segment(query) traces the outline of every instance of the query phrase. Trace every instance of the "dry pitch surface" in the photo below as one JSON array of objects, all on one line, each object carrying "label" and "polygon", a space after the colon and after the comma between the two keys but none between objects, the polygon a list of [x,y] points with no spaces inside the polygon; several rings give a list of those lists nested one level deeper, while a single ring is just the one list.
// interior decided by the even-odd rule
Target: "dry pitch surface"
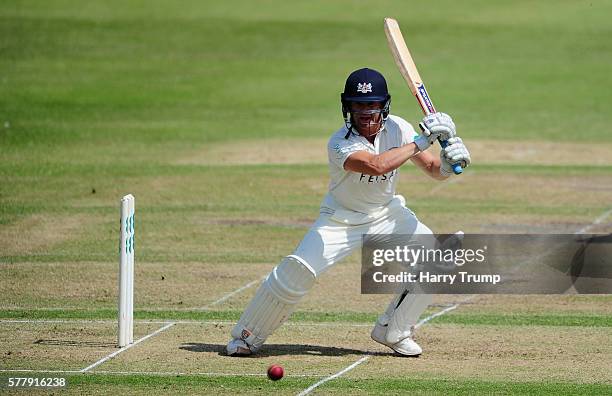
[{"label": "dry pitch surface", "polygon": [[[142,243],[150,252],[159,249],[158,260],[138,260],[136,279],[137,318],[134,338],[151,337],[105,361],[115,351],[116,263],[102,260],[89,262],[56,262],[52,254],[70,254],[70,239],[87,238],[87,232],[73,232],[75,223],[105,224],[104,216],[62,219],[58,216],[33,216],[2,229],[0,242],[14,262],[3,264],[0,272],[2,313],[0,324],[3,375],[32,375],[25,370],[49,370],[48,374],[68,376],[73,393],[128,389],[145,393],[169,391],[231,393],[238,391],[265,394],[271,391],[293,394],[350,367],[348,372],[315,388],[312,392],[399,393],[409,390],[419,392],[567,392],[596,393],[609,391],[612,384],[612,296],[437,296],[424,318],[450,307],[456,308],[422,325],[417,335],[426,352],[420,359],[401,359],[368,338],[373,319],[385,306],[389,297],[359,295],[359,263],[356,254],[322,277],[290,322],[273,335],[258,358],[233,359],[223,355],[229,329],[273,263],[235,261],[222,255],[241,243],[248,245],[251,229],[261,227],[278,251],[290,249],[309,224],[302,214],[249,216],[230,214],[187,218],[181,229],[188,234],[217,227],[233,230],[231,239],[218,238],[212,262],[173,259],[160,253],[171,228],[145,233]],[[404,193],[418,201],[434,195],[441,199],[466,194],[465,207],[470,216],[421,208],[423,221],[450,232],[459,223],[466,232],[525,232],[533,229],[557,232],[607,230],[611,224],[604,207],[596,217],[576,206],[576,186],[592,186],[590,193],[581,197],[582,204],[596,208],[612,196],[608,174],[575,174],[568,175],[510,169],[504,174],[475,170],[448,184],[431,184],[412,172],[403,173]],[[294,180],[295,186],[321,194],[326,189],[319,174]],[[265,369],[272,363],[284,365],[287,377],[277,384],[265,379]],[[156,177],[144,182],[161,189],[178,184],[175,176]],[[208,249],[189,240],[182,244],[184,251],[196,255]],[[39,242],[29,245],[14,236],[17,232]],[[524,197],[529,195],[527,210],[518,210],[511,203],[527,202]],[[560,214],[545,209],[551,206],[568,208]],[[507,208],[491,222],[490,211]],[[291,241],[278,240],[290,230]],[[39,258],[32,261],[18,259],[26,256]],[[56,225],[67,232],[55,233]],[[470,199],[469,191],[480,192]]]}]

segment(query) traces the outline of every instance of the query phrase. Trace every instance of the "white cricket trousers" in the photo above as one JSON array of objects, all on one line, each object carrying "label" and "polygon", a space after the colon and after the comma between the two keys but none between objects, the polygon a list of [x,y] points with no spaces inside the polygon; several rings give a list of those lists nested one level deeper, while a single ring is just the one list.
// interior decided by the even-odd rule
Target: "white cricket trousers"
[{"label": "white cricket trousers", "polygon": [[363,224],[346,224],[351,220],[338,211],[332,215],[322,210],[319,217],[304,237],[292,255],[300,259],[318,277],[334,265],[361,247],[363,234],[396,234],[415,235],[432,234],[431,230],[417,219],[414,213],[404,205],[404,199],[400,196],[396,196],[386,209],[381,211],[381,215],[373,220]]}]

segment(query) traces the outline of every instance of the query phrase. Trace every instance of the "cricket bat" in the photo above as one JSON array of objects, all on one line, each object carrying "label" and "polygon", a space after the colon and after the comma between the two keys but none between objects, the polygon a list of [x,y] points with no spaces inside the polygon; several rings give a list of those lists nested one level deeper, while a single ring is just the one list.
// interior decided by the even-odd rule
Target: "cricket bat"
[{"label": "cricket bat", "polygon": [[[433,104],[425,87],[411,55],[407,47],[397,21],[392,18],[384,18],[384,28],[389,47],[393,55],[396,64],[401,74],[408,85],[411,91],[416,98],[424,114],[428,115],[436,112]],[[463,171],[461,164],[457,163],[453,165],[453,170],[455,174],[461,174]],[[443,148],[447,146],[448,142],[439,140],[440,144]]]}]

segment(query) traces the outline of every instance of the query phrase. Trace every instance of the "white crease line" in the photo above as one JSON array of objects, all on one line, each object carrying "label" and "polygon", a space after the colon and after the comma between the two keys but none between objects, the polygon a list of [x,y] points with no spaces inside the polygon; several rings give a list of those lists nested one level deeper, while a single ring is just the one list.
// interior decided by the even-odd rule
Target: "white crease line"
[{"label": "white crease line", "polygon": [[[81,320],[77,319],[73,320],[46,320],[42,319],[38,320],[4,320],[0,319],[0,324],[73,324],[77,323],[82,324],[116,324],[117,320]],[[231,325],[235,324],[235,321],[220,321],[198,320],[135,320],[134,323],[147,324],[165,324],[171,321],[176,324],[200,325],[204,324],[217,325],[222,325],[224,324]],[[372,326],[372,323],[343,322],[287,322],[282,325],[285,326],[298,326],[343,327],[365,327]]]},{"label": "white crease line", "polygon": [[582,228],[576,232],[576,234],[580,234],[584,233],[593,226],[601,224],[611,213],[612,215],[612,209],[609,209],[602,214],[598,217],[590,224]]},{"label": "white crease line", "polygon": [[226,294],[217,300],[213,302],[207,306],[199,309],[201,310],[206,310],[213,306],[219,305],[220,304],[237,294],[249,288],[265,279],[265,276],[250,282],[243,286],[233,291]]},{"label": "white crease line", "polygon": [[429,321],[435,318],[453,310],[457,308],[460,304],[461,303],[458,303],[446,308],[439,312],[433,314],[429,316],[418,322],[415,326],[415,328],[418,328],[425,324]]},{"label": "white crease line", "polygon": [[415,328],[418,328],[422,326],[431,320],[435,318],[443,315],[457,308],[461,305],[471,300],[477,296],[475,295],[470,295],[462,301],[449,306],[444,309],[440,311],[430,315],[418,322],[415,326]]},{"label": "white crease line", "polygon": [[0,369],[0,372],[7,373],[43,373],[66,374],[77,374],[82,372],[79,370],[47,370],[43,369],[39,370],[33,369]]},{"label": "white crease line", "polygon": [[360,364],[368,360],[372,355],[367,355],[362,357],[357,361],[342,370],[331,376],[326,377],[307,388],[303,391],[298,394],[298,396],[304,396],[310,393],[316,388],[324,383],[334,379],[340,376],[356,367]]},{"label": "white crease line", "polygon": [[126,346],[110,354],[87,367],[83,368],[80,372],[86,372],[99,365],[111,359],[121,353],[129,349],[150,338],[171,327],[171,326],[175,325],[175,321],[167,324],[161,328],[150,334],[139,339],[133,343]]},{"label": "white crease line", "polygon": [[[22,319],[0,319],[0,324],[6,323],[15,324],[21,323],[28,324],[39,324],[68,323],[75,323],[88,324],[86,323],[95,324],[99,323],[104,324],[117,323],[117,320],[97,320],[75,319],[66,319],[68,320],[60,319],[36,319],[32,320]],[[157,322],[151,322],[154,323],[166,323],[169,321],[159,321]],[[140,323],[146,323],[141,321],[140,321]]]},{"label": "white crease line", "polygon": [[76,310],[83,310],[83,308],[81,307],[68,306],[64,307],[37,307],[25,306],[27,307],[19,306],[5,306],[4,305],[3,310],[26,310],[49,311],[53,311]]},{"label": "white crease line", "polygon": [[[84,309],[81,307],[76,306],[56,307],[44,307],[22,306],[6,306],[1,309],[7,311],[60,311],[71,310],[87,312],[95,312],[95,310]],[[141,307],[141,311],[154,312],[162,311],[183,312],[198,311],[203,309],[200,307]],[[446,307],[453,304],[449,303],[434,303],[429,306],[432,307]],[[166,323],[173,320],[158,320],[157,323]],[[112,320],[98,319],[92,319],[89,321],[110,321]],[[75,320],[88,320],[86,319],[81,319],[75,318]],[[260,279],[265,279],[265,276]]]},{"label": "white crease line", "polygon": [[[55,307],[42,307],[24,306],[26,307],[18,306],[6,306],[1,309],[6,310],[45,311],[63,311],[67,310],[82,311],[87,312],[92,310],[77,306]],[[147,311],[153,312],[164,311],[174,311],[178,312],[191,311],[198,311],[204,309],[201,307],[153,307],[149,306],[147,307],[143,307],[140,309]],[[102,309],[107,309],[103,307]]]},{"label": "white crease line", "polygon": [[[116,324],[117,320],[95,320],[91,321],[85,320],[0,320],[0,324],[78,324]],[[371,327],[372,323],[344,322],[287,322],[282,325],[285,326],[302,326],[325,327]],[[231,325],[235,324],[235,321],[209,321],[187,320],[173,320],[172,322],[176,324],[199,325],[205,324],[214,325]],[[134,323],[147,324],[164,324],[169,322],[169,320],[138,320]]]},{"label": "white crease line", "polygon": [[[296,396],[304,396],[308,394],[321,385],[340,376],[356,367],[360,364],[368,360],[372,355],[366,354],[360,358],[360,359],[344,369],[333,375],[322,379],[304,390]],[[462,302],[461,303],[457,303],[431,315],[418,322],[415,326],[415,328],[420,327],[434,318],[442,315],[457,308]],[[467,298],[464,302],[474,298],[474,296],[470,296],[472,297]]]}]

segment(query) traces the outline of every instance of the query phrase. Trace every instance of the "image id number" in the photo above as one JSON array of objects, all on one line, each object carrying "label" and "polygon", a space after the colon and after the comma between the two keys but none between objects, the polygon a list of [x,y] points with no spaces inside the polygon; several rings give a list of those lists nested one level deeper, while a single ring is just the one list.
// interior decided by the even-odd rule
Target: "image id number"
[{"label": "image id number", "polygon": [[7,381],[6,386],[10,388],[24,388],[22,387],[30,388],[45,387],[43,388],[52,387],[54,388],[59,387],[65,387],[67,384],[66,378],[62,377],[8,377]]}]

